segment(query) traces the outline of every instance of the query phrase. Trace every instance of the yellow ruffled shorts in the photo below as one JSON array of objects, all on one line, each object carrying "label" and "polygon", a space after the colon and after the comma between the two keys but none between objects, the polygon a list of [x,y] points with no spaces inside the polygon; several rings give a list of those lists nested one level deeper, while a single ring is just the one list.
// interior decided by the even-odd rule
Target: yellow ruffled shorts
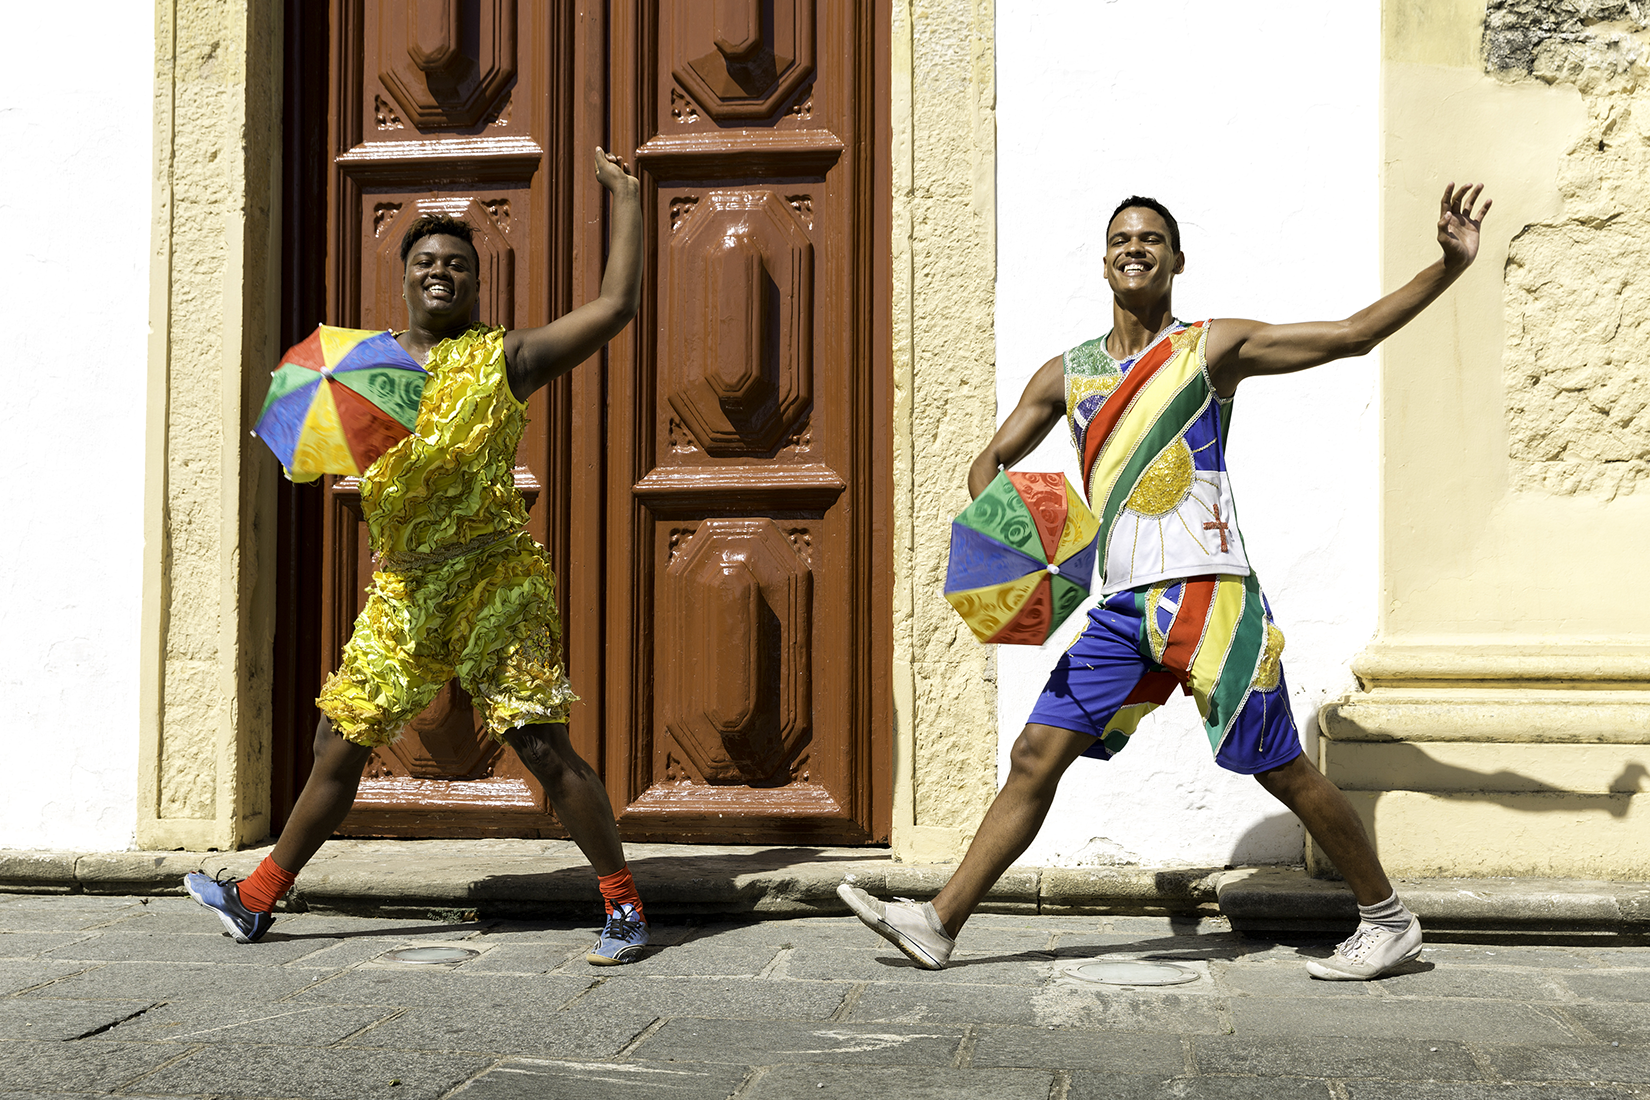
[{"label": "yellow ruffled shorts", "polygon": [[339,669],[327,678],[315,703],[340,735],[357,744],[374,747],[390,743],[454,675],[473,699],[495,739],[523,724],[566,722],[569,703],[576,700],[565,671],[552,568],[547,553],[523,531],[476,541],[455,556],[431,555],[388,556],[373,575],[367,601],[344,648]]}]

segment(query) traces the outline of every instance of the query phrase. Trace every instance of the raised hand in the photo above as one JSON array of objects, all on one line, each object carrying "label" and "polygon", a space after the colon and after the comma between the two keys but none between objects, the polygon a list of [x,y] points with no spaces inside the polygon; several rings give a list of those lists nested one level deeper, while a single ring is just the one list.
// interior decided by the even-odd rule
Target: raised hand
[{"label": "raised hand", "polygon": [[608,153],[598,146],[595,150],[595,169],[598,180],[604,188],[616,195],[628,193],[635,194],[639,189],[638,181],[628,170],[622,159],[616,155]]},{"label": "raised hand", "polygon": [[1474,206],[1483,188],[1482,184],[1467,184],[1457,188],[1452,182],[1446,186],[1440,205],[1440,217],[1438,223],[1438,241],[1443,251],[1446,267],[1463,268],[1471,264],[1476,256],[1480,241],[1480,227],[1493,202],[1486,199],[1474,215]]}]

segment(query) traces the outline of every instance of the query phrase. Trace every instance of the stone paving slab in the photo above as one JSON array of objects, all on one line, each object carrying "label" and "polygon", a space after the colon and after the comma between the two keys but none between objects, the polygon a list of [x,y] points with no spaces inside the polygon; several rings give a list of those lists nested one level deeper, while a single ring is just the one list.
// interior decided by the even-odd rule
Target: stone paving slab
[{"label": "stone paving slab", "polygon": [[1486,1051],[1490,1066],[1501,1077],[1510,1080],[1586,1083],[1603,1081],[1637,1083],[1650,1083],[1650,1050],[1612,1047],[1540,1046],[1494,1046]]},{"label": "stone paving slab", "polygon": [[658,1018],[650,1008],[576,1004],[569,1008],[552,1005],[518,1006],[506,1011],[478,1011],[459,1000],[442,1007],[413,1007],[348,1039],[347,1047],[520,1055],[544,1058],[609,1058],[631,1043]]},{"label": "stone paving slab", "polygon": [[1186,1070],[1185,1052],[1180,1037],[1173,1033],[1151,1034],[1121,1034],[1107,1031],[1065,1029],[1044,1027],[977,1027],[970,1065],[978,1067],[1014,1067],[1059,1069],[1068,1067],[1103,1064],[1113,1073],[1170,1076]]},{"label": "stone paving slab", "polygon": [[592,1006],[611,1008],[643,1003],[659,1017],[709,1017],[723,1019],[776,1019],[821,1020],[831,1018],[841,1006],[851,987],[844,983],[789,981],[778,982],[753,979],[679,978],[669,977],[629,980],[621,976],[605,977],[584,997]]},{"label": "stone paving slab", "polygon": [[1223,1077],[1170,1078],[1160,1079],[1131,1076],[1122,1077],[1094,1072],[1073,1073],[1067,1100],[1219,1100],[1330,1100],[1334,1095],[1323,1080],[1269,1076],[1263,1078]]},{"label": "stone paving slab", "polygon": [[91,1039],[73,1043],[63,1042],[13,1041],[0,1044],[8,1082],[24,1087],[46,1091],[100,1090],[107,1092],[130,1085],[176,1056],[176,1051],[138,1043],[110,1042]]},{"label": "stone paving slab", "polygon": [[[1489,1084],[1458,1082],[1429,1082],[1405,1084],[1405,1100],[1627,1100],[1644,1095],[1624,1087],[1608,1086],[1534,1085],[1514,1083]],[[1392,1100],[1391,1085],[1385,1082],[1347,1082],[1348,1100]]]},{"label": "stone paving slab", "polygon": [[1578,1023],[1592,1036],[1605,1043],[1619,1043],[1623,1045],[1650,1045],[1650,1006],[1642,1004],[1580,1004],[1566,1006],[1565,1014]]},{"label": "stone paving slab", "polygon": [[1408,1040],[1332,1037],[1294,1038],[1262,1038],[1232,1035],[1193,1038],[1192,1044],[1195,1068],[1203,1074],[1309,1076],[1344,1078],[1377,1077],[1410,1081],[1443,1078],[1469,1080],[1481,1077],[1471,1051],[1462,1043],[1443,1040]]},{"label": "stone paving slab", "polygon": [[507,1062],[476,1078],[455,1094],[455,1100],[665,1100],[730,1096],[751,1074],[743,1066],[572,1062],[543,1062],[521,1059]]},{"label": "stone paving slab", "polygon": [[679,1019],[670,1021],[638,1045],[633,1054],[639,1059],[656,1061],[761,1064],[850,1062],[857,1066],[878,1065],[918,1065],[951,1067],[965,1034],[965,1028],[895,1024],[805,1023],[772,1020],[742,1021]]},{"label": "stone paving slab", "polygon": [[1032,1003],[1033,990],[1028,987],[997,987],[982,985],[941,985],[918,981],[866,984],[847,1018],[857,1022],[1033,1025],[1037,1022]]},{"label": "stone paving slab", "polygon": [[[327,1046],[343,1040],[401,1010],[378,1007],[252,1003],[239,1004],[216,1002],[172,1002],[158,1005],[120,1024],[120,1035],[125,1039],[155,1043],[198,1045],[225,1044],[261,1044],[308,1047]],[[32,1010],[42,1006],[37,1000],[29,1005]]]},{"label": "stone paving slab", "polygon": [[316,1100],[437,1100],[485,1069],[493,1060],[480,1056],[319,1048],[301,1049],[286,1047],[220,1045],[210,1047],[145,1076],[137,1083],[142,1089],[173,1094],[202,1094],[227,1097],[280,1097],[299,1096]]},{"label": "stone paving slab", "polygon": [[[165,1001],[188,1000],[231,1001],[274,1001],[284,999],[314,982],[314,975],[249,962],[235,965],[173,961],[106,963],[90,967],[23,994],[27,998],[109,999]],[[85,964],[63,964],[82,968]]]},{"label": "stone paving slab", "polygon": [[777,1066],[767,1069],[742,1096],[755,1100],[798,1100],[823,1097],[899,1098],[903,1100],[1048,1100],[1053,1075],[1045,1071],[914,1067]]},{"label": "stone paving slab", "polygon": [[57,1001],[9,998],[0,1001],[0,1034],[11,1038],[40,1041],[69,1041],[105,1030],[150,1008],[154,1002],[146,1001]]},{"label": "stone paving slab", "polygon": [[1395,999],[1380,997],[1339,1000],[1330,1005],[1322,1000],[1279,998],[1232,1000],[1231,1007],[1233,1028],[1239,1033],[1277,1036],[1319,1034],[1361,1039],[1405,1038],[1454,1040],[1483,1043],[1574,1043],[1581,1038],[1552,1012],[1535,1006],[1498,1001]]}]

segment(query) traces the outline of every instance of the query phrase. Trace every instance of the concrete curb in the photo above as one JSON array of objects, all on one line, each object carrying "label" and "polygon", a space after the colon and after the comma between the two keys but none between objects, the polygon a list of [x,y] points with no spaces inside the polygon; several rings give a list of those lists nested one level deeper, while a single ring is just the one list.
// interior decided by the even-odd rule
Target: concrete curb
[{"label": "concrete curb", "polygon": [[[290,908],[380,915],[530,917],[586,915],[599,901],[593,874],[570,842],[519,840],[426,841],[344,841],[332,841],[305,870],[285,904]],[[1313,879],[1297,868],[1015,868],[988,893],[982,913],[1225,915],[1239,932],[1347,932],[1357,918],[1351,893],[1343,883]],[[651,913],[791,917],[846,913],[834,890],[847,879],[880,896],[931,898],[951,875],[955,866],[897,863],[866,849],[750,846],[628,845],[627,853]],[[1399,893],[1428,929],[1585,937],[1650,935],[1650,883],[1535,879],[1441,879],[1400,881]],[[0,851],[0,892],[180,895],[182,875],[194,870],[245,876],[268,851],[264,848],[229,853]]]}]

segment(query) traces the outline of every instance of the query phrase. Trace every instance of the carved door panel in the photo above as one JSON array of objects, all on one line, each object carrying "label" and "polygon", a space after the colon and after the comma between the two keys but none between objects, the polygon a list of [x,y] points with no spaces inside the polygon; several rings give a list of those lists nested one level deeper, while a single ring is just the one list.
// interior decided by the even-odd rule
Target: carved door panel
[{"label": "carved door panel", "polygon": [[[355,327],[401,329],[406,323],[399,244],[406,226],[421,213],[438,211],[464,217],[475,229],[482,291],[476,319],[506,326],[542,324],[564,310],[569,286],[565,158],[550,152],[565,143],[566,84],[573,72],[565,51],[572,18],[564,5],[497,0],[333,0],[331,26],[331,83],[327,311],[330,322]],[[355,808],[340,831],[347,834],[464,836],[556,832],[542,793],[514,755],[488,737],[455,681],[390,746],[373,753]],[[331,478],[324,487],[321,642],[325,667],[332,668],[363,601],[372,566],[355,478]],[[549,442],[568,413],[566,385],[533,398],[516,478],[530,505],[530,528],[537,539],[556,549],[551,512],[566,499],[541,487],[566,483],[566,471]]]},{"label": "carved door panel", "polygon": [[647,283],[640,322],[610,353],[607,738],[609,787],[627,837],[863,842],[886,839],[889,813],[887,528],[889,415],[886,348],[886,179],[877,162],[887,143],[876,82],[887,14],[877,4],[804,0],[662,0],[612,4],[612,125],[616,148],[636,148],[648,228]]}]

